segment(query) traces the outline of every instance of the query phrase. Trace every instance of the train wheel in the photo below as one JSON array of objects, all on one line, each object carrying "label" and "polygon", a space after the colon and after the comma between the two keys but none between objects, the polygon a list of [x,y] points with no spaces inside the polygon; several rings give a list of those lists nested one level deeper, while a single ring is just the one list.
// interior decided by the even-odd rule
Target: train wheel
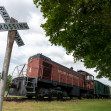
[{"label": "train wheel", "polygon": [[29,96],[28,94],[27,98],[30,99],[32,99],[33,96]]},{"label": "train wheel", "polygon": [[78,99],[82,99],[81,95],[80,97],[79,95]]},{"label": "train wheel", "polygon": [[70,100],[71,99],[74,97],[70,96]]},{"label": "train wheel", "polygon": [[38,100],[39,99],[37,95],[34,97]]},{"label": "train wheel", "polygon": [[98,94],[97,99],[100,99],[100,96]]},{"label": "train wheel", "polygon": [[49,96],[48,99],[50,102],[52,98],[52,96]]},{"label": "train wheel", "polygon": [[38,100],[40,100],[40,101],[44,99],[44,97],[42,96],[38,96]]},{"label": "train wheel", "polygon": [[62,94],[60,94],[57,96],[57,100],[62,100],[63,98]]}]

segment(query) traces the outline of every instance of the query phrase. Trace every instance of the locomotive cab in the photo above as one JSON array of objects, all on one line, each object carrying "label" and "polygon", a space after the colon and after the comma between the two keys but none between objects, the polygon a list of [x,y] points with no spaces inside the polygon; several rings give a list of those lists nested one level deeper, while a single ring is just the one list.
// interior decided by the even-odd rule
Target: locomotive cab
[{"label": "locomotive cab", "polygon": [[94,89],[94,76],[90,74],[87,72],[80,70],[78,72],[83,75],[84,75],[84,81],[85,87],[90,89]]},{"label": "locomotive cab", "polygon": [[84,76],[84,89],[81,89],[81,94],[84,96],[82,97],[92,98],[94,93],[94,76],[92,75],[87,72],[81,70],[77,71]]}]

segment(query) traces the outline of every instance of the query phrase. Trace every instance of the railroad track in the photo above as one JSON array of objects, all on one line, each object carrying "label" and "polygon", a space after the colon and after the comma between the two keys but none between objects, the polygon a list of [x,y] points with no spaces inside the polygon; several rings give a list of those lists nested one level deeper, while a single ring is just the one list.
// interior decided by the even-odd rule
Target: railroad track
[{"label": "railroad track", "polygon": [[[30,99],[23,97],[4,97],[4,101],[11,101],[20,102],[31,101],[35,100],[33,101],[53,101],[57,100],[57,98],[47,99],[49,98],[38,99],[34,98]],[[68,98],[64,98],[66,99],[62,99],[61,101],[69,101],[71,99]]]}]

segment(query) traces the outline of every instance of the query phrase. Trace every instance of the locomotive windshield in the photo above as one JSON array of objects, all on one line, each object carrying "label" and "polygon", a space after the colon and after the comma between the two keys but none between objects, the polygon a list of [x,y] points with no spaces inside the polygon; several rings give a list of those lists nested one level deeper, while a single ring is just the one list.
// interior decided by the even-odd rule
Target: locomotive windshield
[{"label": "locomotive windshield", "polygon": [[88,74],[86,76],[86,80],[89,81],[89,80],[93,80],[93,76]]}]

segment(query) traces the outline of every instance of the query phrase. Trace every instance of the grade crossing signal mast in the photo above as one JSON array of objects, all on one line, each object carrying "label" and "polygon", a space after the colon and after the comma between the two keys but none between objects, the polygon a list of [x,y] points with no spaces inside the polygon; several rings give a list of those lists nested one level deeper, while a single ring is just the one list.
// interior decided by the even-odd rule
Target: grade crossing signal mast
[{"label": "grade crossing signal mast", "polygon": [[6,83],[8,72],[10,62],[11,54],[13,46],[14,40],[15,40],[18,45],[19,46],[23,46],[24,44],[24,43],[21,38],[18,32],[16,31],[19,30],[29,29],[28,25],[26,24],[28,23],[18,23],[18,21],[13,18],[10,19],[9,15],[6,10],[3,6],[0,6],[0,13],[5,22],[6,23],[1,23],[0,26],[0,31],[8,31],[7,45],[6,50],[4,61],[2,72],[2,75],[0,83],[0,111],[2,111],[3,102],[5,90]]}]

